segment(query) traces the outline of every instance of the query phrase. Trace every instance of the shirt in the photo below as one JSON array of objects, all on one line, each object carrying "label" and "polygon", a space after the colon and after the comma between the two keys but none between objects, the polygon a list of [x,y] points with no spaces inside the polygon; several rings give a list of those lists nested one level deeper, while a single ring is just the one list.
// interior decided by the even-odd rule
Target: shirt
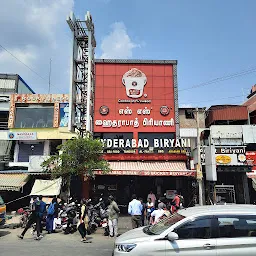
[{"label": "shirt", "polygon": [[164,214],[164,210],[162,209],[158,209],[160,210],[156,210],[151,213],[151,216],[154,217],[155,217],[154,222],[155,224],[157,222],[160,217]]},{"label": "shirt", "polygon": [[152,194],[148,194],[148,198],[151,198],[152,203],[155,205],[156,197],[153,193]]},{"label": "shirt", "polygon": [[117,219],[118,219],[119,215],[118,217],[120,211],[116,202],[114,201],[112,201],[109,206],[108,208],[109,212],[109,218],[110,220]]},{"label": "shirt", "polygon": [[142,215],[143,206],[142,205],[140,201],[135,199],[133,199],[129,204],[128,209],[128,213],[133,216],[136,215]]},{"label": "shirt", "polygon": [[148,201],[147,203],[147,212],[151,213],[149,212],[153,211],[151,210],[154,206],[153,202],[149,203]]},{"label": "shirt", "polygon": [[176,195],[173,200],[173,202],[176,204],[174,205],[179,207],[180,205],[180,199],[178,195]]}]

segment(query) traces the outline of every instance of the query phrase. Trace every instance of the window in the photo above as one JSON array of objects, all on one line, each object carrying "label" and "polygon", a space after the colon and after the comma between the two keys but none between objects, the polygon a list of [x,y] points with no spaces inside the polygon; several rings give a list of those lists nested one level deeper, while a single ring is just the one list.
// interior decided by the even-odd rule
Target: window
[{"label": "window", "polygon": [[185,115],[186,119],[194,119],[195,118],[194,115],[193,110],[185,110]]},{"label": "window", "polygon": [[33,108],[31,107],[17,107],[16,110],[16,115],[15,128],[48,128],[53,127],[53,122],[54,110],[53,106],[48,106],[44,107],[34,106]]},{"label": "window", "polygon": [[174,214],[169,217],[165,218],[154,225],[149,227],[148,229],[150,234],[158,235],[160,234],[176,223],[180,221],[185,218],[185,217],[177,213],[175,214]]},{"label": "window", "polygon": [[200,219],[187,223],[180,227],[176,230],[175,231],[178,235],[180,240],[181,239],[208,239],[213,237],[212,234],[212,230],[211,225],[212,219],[208,218],[206,219]]},{"label": "window", "polygon": [[230,216],[226,217],[218,217],[219,231],[219,237],[227,238],[242,237],[256,237],[256,216]]}]

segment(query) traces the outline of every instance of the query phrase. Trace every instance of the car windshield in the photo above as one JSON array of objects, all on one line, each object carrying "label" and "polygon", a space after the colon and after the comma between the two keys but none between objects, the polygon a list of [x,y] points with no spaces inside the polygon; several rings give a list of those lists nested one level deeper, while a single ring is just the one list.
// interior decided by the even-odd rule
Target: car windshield
[{"label": "car windshield", "polygon": [[4,202],[1,196],[0,197],[0,205],[3,205],[4,203]]},{"label": "car windshield", "polygon": [[156,224],[151,226],[146,227],[143,229],[144,233],[151,235],[158,235],[160,234],[176,223],[185,218],[185,217],[177,213],[176,213],[168,217],[164,218]]}]

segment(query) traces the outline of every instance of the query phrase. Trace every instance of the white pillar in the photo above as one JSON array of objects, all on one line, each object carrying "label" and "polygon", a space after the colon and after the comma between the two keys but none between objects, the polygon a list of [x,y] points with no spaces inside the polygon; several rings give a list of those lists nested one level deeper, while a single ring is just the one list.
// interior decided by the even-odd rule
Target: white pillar
[{"label": "white pillar", "polygon": [[44,150],[43,155],[46,156],[50,155],[50,140],[45,140],[44,143]]},{"label": "white pillar", "polygon": [[14,152],[14,162],[18,162],[19,147],[19,143],[17,140],[15,145]]}]

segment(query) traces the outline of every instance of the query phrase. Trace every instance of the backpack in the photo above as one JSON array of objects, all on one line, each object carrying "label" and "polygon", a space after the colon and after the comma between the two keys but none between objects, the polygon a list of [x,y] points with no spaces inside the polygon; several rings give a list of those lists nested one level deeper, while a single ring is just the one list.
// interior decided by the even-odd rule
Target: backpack
[{"label": "backpack", "polygon": [[48,215],[53,215],[55,211],[55,207],[54,207],[56,203],[51,203],[47,211]]}]

